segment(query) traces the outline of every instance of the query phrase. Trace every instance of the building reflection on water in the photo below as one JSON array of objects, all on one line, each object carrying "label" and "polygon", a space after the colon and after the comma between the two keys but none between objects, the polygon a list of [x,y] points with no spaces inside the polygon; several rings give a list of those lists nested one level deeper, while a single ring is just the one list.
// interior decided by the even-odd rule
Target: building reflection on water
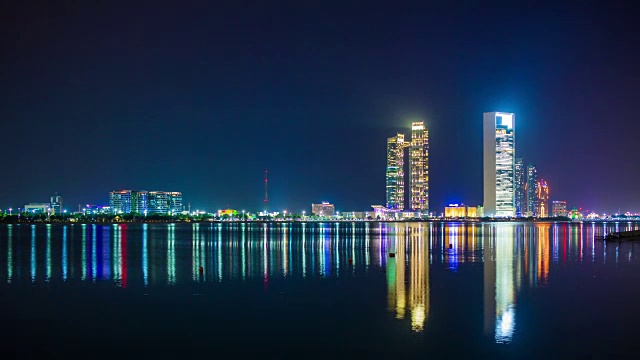
[{"label": "building reflection on water", "polygon": [[382,242],[388,244],[388,252],[396,255],[387,260],[386,271],[387,269],[388,309],[398,319],[403,319],[409,315],[411,320],[411,326],[414,331],[422,331],[428,317],[429,309],[429,236],[430,224],[399,224],[387,225],[383,227]]},{"label": "building reflection on water", "polygon": [[377,274],[382,270],[386,276],[387,309],[393,317],[408,324],[416,332],[422,332],[428,324],[431,309],[430,270],[435,267],[444,271],[459,272],[465,264],[482,264],[484,332],[496,342],[509,342],[517,332],[517,304],[520,291],[546,285],[553,280],[555,265],[571,262],[614,264],[637,261],[638,244],[595,241],[595,236],[614,231],[638,229],[640,224],[627,222],[597,223],[426,223],[361,223],[267,224],[257,223],[197,224],[33,225],[5,225],[0,227],[0,245],[5,253],[0,258],[0,275],[10,287],[19,284],[58,286],[65,283],[108,282],[120,288],[143,288],[231,282],[260,283],[266,292],[273,282],[301,279],[321,280],[325,278],[360,277],[365,274]]}]

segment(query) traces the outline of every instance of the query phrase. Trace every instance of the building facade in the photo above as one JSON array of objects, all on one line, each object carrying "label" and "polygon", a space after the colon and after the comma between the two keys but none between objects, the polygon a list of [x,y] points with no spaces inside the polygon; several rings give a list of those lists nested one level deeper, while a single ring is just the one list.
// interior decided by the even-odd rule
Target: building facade
[{"label": "building facade", "polygon": [[52,214],[57,215],[62,214],[63,210],[63,199],[61,195],[62,194],[55,192],[57,193],[54,193],[50,200]]},{"label": "building facade", "polygon": [[484,212],[486,216],[505,217],[515,216],[515,179],[514,175],[515,161],[515,113],[489,112],[483,114],[483,134],[484,200]]},{"label": "building facade", "polygon": [[543,179],[539,179],[537,187],[537,217],[545,218],[550,216],[549,211],[549,188],[547,182]]},{"label": "building facade", "polygon": [[181,212],[183,210],[182,203],[182,192],[153,191],[149,191],[147,194],[147,213],[151,214],[155,213],[160,214],[173,214]]},{"label": "building facade", "polygon": [[334,205],[327,202],[323,202],[320,204],[312,204],[312,213],[317,216],[334,216],[335,214],[335,207]]},{"label": "building facade", "polygon": [[479,217],[478,212],[478,208],[474,207],[456,204],[449,204],[449,206],[445,207],[444,218],[475,218]]},{"label": "building facade", "polygon": [[110,192],[109,199],[109,206],[114,213],[128,213],[151,214],[155,213],[160,214],[173,214],[181,212],[183,209],[181,192],[153,191],[145,191],[120,190]]},{"label": "building facade", "polygon": [[524,215],[526,211],[526,197],[525,193],[526,175],[526,170],[523,164],[523,158],[516,158],[514,171],[515,175],[515,208],[516,216],[520,217]]},{"label": "building facade", "polygon": [[538,204],[538,190],[537,188],[538,184],[537,171],[535,165],[531,164],[527,166],[527,176],[525,186],[525,209],[526,207],[525,216],[537,216]]},{"label": "building facade", "polygon": [[405,185],[404,178],[404,149],[409,145],[405,143],[403,134],[398,134],[395,136],[387,139],[387,156],[386,179],[386,208],[393,209],[404,210],[405,194],[404,189]]},{"label": "building facade", "polygon": [[49,214],[51,208],[49,203],[30,203],[25,205],[24,204],[23,212],[28,213]]},{"label": "building facade", "polygon": [[429,213],[429,178],[428,155],[429,151],[428,132],[423,122],[412,122],[412,131],[411,144],[409,148],[410,166],[409,180],[410,190],[410,206],[412,210],[424,213]]},{"label": "building facade", "polygon": [[552,204],[552,216],[555,217],[567,217],[568,215],[567,206],[566,201],[553,201]]},{"label": "building facade", "polygon": [[131,203],[133,190],[116,190],[109,193],[109,206],[113,211],[115,213],[128,213],[132,212],[132,208]]}]

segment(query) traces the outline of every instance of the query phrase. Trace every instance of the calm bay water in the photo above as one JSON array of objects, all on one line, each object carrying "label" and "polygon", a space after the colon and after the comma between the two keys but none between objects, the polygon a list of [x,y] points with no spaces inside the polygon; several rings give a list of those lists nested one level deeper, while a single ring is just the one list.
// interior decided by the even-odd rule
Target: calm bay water
[{"label": "calm bay water", "polygon": [[449,358],[507,357],[530,358],[635,356],[640,330],[640,243],[595,241],[594,236],[613,231],[640,229],[640,224],[624,222],[599,224],[589,223],[473,223],[175,224],[62,225],[0,225],[0,289],[3,333],[2,352],[26,355],[41,353],[79,355],[91,358],[106,356],[161,356],[274,354],[309,357],[328,355],[351,358],[355,356]]}]

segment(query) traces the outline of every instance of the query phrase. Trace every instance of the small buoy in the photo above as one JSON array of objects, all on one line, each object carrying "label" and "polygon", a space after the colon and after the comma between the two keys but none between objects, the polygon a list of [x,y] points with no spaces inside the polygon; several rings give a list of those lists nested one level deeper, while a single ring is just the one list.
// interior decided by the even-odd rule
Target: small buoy
[{"label": "small buoy", "polygon": [[352,263],[353,261],[352,257],[351,259],[350,257],[348,260],[349,263]]},{"label": "small buoy", "polygon": [[389,257],[395,257],[395,253],[391,252],[390,254],[389,252]]},{"label": "small buoy", "polygon": [[452,249],[452,244],[449,244],[449,249]]},{"label": "small buoy", "polygon": [[199,270],[200,274],[203,274],[204,270],[205,269],[201,266],[200,265]]}]

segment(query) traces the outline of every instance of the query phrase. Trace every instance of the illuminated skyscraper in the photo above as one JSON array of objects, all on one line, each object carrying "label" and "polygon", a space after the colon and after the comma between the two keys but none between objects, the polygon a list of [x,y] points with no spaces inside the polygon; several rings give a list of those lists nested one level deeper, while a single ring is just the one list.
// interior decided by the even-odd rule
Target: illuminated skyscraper
[{"label": "illuminated skyscraper", "polygon": [[549,189],[547,184],[544,179],[539,179],[537,186],[537,216],[542,218],[549,217]]},{"label": "illuminated skyscraper", "polygon": [[537,216],[538,203],[537,188],[538,184],[537,175],[537,171],[535,165],[531,164],[527,166],[527,177],[525,187],[526,207],[525,216]]},{"label": "illuminated skyscraper", "polygon": [[515,181],[514,177],[515,131],[515,113],[488,112],[483,115],[483,130],[484,184],[484,216],[509,217],[515,215]]},{"label": "illuminated skyscraper", "polygon": [[429,150],[428,141],[428,131],[425,127],[423,122],[412,122],[412,134],[409,154],[410,160],[410,194],[411,200],[410,204],[412,210],[419,211],[423,213],[428,213],[429,209],[429,189],[428,154]]},{"label": "illuminated skyscraper", "polygon": [[405,143],[403,134],[398,134],[395,136],[387,139],[387,157],[386,180],[386,207],[390,209],[404,210],[404,196],[404,149],[409,144]]},{"label": "illuminated skyscraper", "polygon": [[516,216],[521,217],[526,211],[526,200],[525,191],[526,177],[526,173],[522,158],[516,158],[515,163],[515,204]]}]

